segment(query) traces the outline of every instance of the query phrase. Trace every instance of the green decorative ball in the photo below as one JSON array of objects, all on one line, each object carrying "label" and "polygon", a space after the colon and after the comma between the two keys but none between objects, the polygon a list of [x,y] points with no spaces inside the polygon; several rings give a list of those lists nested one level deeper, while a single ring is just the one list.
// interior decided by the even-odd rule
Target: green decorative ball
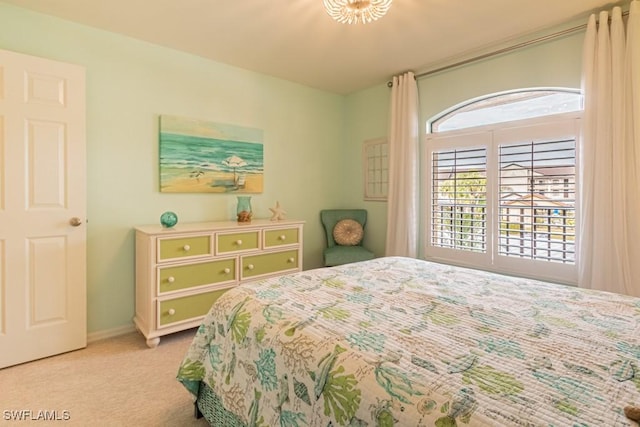
[{"label": "green decorative ball", "polygon": [[162,226],[169,228],[173,227],[178,221],[178,217],[177,216],[174,212],[168,211],[162,214],[160,218],[160,223],[161,221]]}]

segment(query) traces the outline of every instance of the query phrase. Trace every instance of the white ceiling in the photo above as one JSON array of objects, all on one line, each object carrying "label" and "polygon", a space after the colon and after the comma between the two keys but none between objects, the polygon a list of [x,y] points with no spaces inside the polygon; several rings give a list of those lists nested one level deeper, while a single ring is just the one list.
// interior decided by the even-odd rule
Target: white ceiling
[{"label": "white ceiling", "polygon": [[419,73],[456,58],[462,58],[474,51],[500,45],[523,36],[582,18],[586,21],[587,14],[621,3],[608,0],[395,0],[387,15],[380,20],[366,25],[349,25],[336,23],[324,12],[322,0],[0,0],[6,3],[184,51],[221,62],[328,91],[345,94],[385,82],[393,75],[409,70]]}]

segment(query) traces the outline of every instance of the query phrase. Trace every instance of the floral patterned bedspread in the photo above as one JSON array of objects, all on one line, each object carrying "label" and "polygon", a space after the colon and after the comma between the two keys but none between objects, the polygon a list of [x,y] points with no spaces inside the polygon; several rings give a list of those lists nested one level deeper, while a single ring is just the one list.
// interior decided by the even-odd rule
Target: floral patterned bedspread
[{"label": "floral patterned bedspread", "polygon": [[400,257],[390,257],[330,268],[323,268],[246,284],[228,291],[212,307],[181,364],[177,377],[194,396],[201,380],[207,383],[223,401],[226,409],[234,413],[249,426],[429,426],[500,425],[527,426],[635,426],[624,416],[623,409],[628,404],[640,405],[640,299],[523,279]]}]

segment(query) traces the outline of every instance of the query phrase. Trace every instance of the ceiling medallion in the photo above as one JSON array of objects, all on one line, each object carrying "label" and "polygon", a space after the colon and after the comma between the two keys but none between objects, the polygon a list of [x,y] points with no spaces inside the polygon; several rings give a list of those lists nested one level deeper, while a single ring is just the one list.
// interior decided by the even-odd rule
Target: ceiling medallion
[{"label": "ceiling medallion", "polygon": [[341,23],[354,24],[361,23],[365,24],[377,20],[386,14],[392,4],[392,0],[323,0],[324,5],[327,12],[333,19]]}]

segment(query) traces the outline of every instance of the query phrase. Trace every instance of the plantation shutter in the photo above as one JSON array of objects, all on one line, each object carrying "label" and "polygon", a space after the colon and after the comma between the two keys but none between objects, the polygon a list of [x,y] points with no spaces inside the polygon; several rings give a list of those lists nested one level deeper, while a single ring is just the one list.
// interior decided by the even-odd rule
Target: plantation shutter
[{"label": "plantation shutter", "polygon": [[443,150],[432,152],[431,243],[434,247],[456,249],[483,253],[487,253],[487,147],[481,147]]},{"label": "plantation shutter", "polygon": [[574,264],[575,260],[575,204],[575,176],[576,138],[555,139],[499,145],[499,234],[498,253],[502,256]]}]

